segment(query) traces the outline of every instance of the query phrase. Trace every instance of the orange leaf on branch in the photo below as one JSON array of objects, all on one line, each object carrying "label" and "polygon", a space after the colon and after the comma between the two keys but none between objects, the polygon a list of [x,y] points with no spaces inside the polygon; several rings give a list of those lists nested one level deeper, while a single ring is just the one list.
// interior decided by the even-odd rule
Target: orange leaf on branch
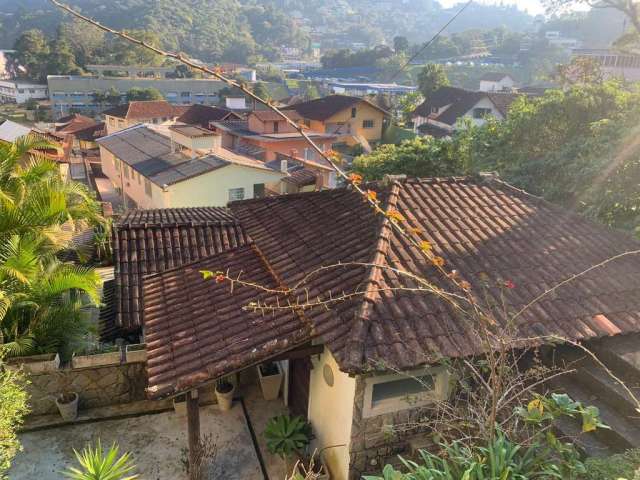
[{"label": "orange leaf on branch", "polygon": [[362,178],[362,176],[358,174],[352,173],[349,177],[349,181],[354,185],[358,185],[362,183],[363,176]]},{"label": "orange leaf on branch", "polygon": [[401,222],[405,221],[405,217],[398,211],[394,209],[390,209],[386,214],[387,217],[392,221],[397,222]]},{"label": "orange leaf on branch", "polygon": [[437,256],[432,259],[432,263],[436,266],[439,267],[443,267],[445,263],[445,260],[441,257]]}]

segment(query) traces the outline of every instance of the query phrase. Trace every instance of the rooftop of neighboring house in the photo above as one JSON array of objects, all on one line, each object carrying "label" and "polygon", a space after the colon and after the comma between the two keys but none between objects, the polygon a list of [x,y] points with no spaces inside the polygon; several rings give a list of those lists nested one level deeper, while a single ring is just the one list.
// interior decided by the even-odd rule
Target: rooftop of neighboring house
[{"label": "rooftop of neighboring house", "polygon": [[[252,116],[256,118],[262,122],[285,121],[279,114],[271,110],[254,110],[247,115]],[[303,118],[296,111],[292,111],[286,113],[289,119],[295,122],[300,122]]]},{"label": "rooftop of neighboring house", "polygon": [[483,74],[480,80],[483,81],[498,82],[506,78],[510,78],[513,79],[510,74],[499,72],[488,72],[484,74]]},{"label": "rooftop of neighboring house", "polygon": [[229,110],[223,108],[198,104],[188,106],[184,111],[177,119],[177,121],[182,123],[200,126],[204,128],[208,128],[210,122],[226,120],[239,120],[242,118],[235,113]]},{"label": "rooftop of neighboring house", "polygon": [[156,100],[154,101],[134,101],[124,104],[116,106],[103,112],[104,115],[130,120],[144,120],[154,118],[175,118],[184,112],[184,110],[177,110],[175,106],[164,100]]},{"label": "rooftop of neighboring house", "polygon": [[6,120],[0,124],[0,141],[13,142],[19,138],[31,134],[32,128],[20,124],[10,120]]},{"label": "rooftop of neighboring house", "polygon": [[104,122],[97,122],[93,119],[79,114],[74,114],[58,120],[55,125],[55,134],[73,134],[76,138],[80,138],[83,140],[93,140],[101,135],[104,129]]},{"label": "rooftop of neighboring house", "polygon": [[[262,361],[315,339],[329,347],[342,371],[355,375],[376,369],[410,369],[442,359],[480,354],[488,347],[470,321],[439,295],[416,291],[417,284],[399,272],[408,271],[430,280],[437,288],[463,295],[420,249],[390,226],[390,218],[377,214],[353,189],[342,188],[320,192],[288,195],[230,203],[230,208],[239,224],[232,222],[234,235],[242,228],[245,242],[211,255],[202,254],[195,239],[208,237],[196,224],[182,234],[161,233],[168,240],[160,242],[153,226],[135,233],[136,241],[163,250],[170,238],[189,243],[193,256],[172,266],[165,260],[170,252],[185,255],[179,245],[167,249],[161,258],[167,268],[142,278],[142,296],[135,303],[143,316],[148,353],[149,395],[156,398],[173,395]],[[478,305],[501,305],[492,310],[495,322],[504,326],[512,318],[507,312],[521,312],[513,326],[523,345],[544,342],[539,338],[552,335],[577,341],[640,331],[640,256],[615,259],[590,272],[585,270],[619,254],[640,248],[640,243],[628,234],[616,232],[516,189],[493,176],[472,178],[416,179],[366,186],[376,190],[383,210],[399,212],[445,264],[445,273],[455,271],[459,281],[466,280]],[[269,292],[247,286],[203,280],[201,270],[223,271],[270,288]],[[246,307],[252,304],[281,305],[311,298],[322,304],[301,309],[277,309],[268,313]],[[558,285],[553,294],[525,309],[551,285]],[[143,258],[157,258],[151,254],[130,255],[141,269],[146,267]],[[301,283],[296,291],[278,294],[274,290]],[[132,246],[125,239],[117,238],[118,248]],[[586,272],[572,282],[559,284],[579,272]]]},{"label": "rooftop of neighboring house", "polygon": [[297,103],[284,108],[286,112],[291,111],[295,111],[304,118],[312,120],[324,121],[330,118],[346,109],[349,109],[363,102],[378,110],[385,115],[390,115],[387,111],[370,101],[366,99],[358,97],[336,94],[305,102]]},{"label": "rooftop of neighboring house", "polygon": [[[147,125],[140,124],[98,139],[97,143],[147,179],[159,186],[171,185],[231,165],[240,165],[261,170],[274,171],[262,162],[247,156],[238,154],[221,147],[208,152],[191,156],[176,150],[169,135],[165,135]],[[201,134],[205,131],[207,135],[214,136],[212,132],[192,126],[183,128],[198,129]]]},{"label": "rooftop of neighboring house", "polygon": [[[278,133],[261,133],[250,130],[247,121],[226,120],[228,121],[212,122],[212,126],[224,132],[237,136],[245,138],[250,138],[268,142],[283,141],[302,138],[298,132]],[[312,139],[335,139],[335,135],[308,130],[304,132]]]},{"label": "rooftop of neighboring house", "polygon": [[442,123],[453,126],[459,118],[466,114],[479,102],[484,98],[488,98],[502,115],[505,116],[511,104],[518,98],[518,94],[510,93],[487,92],[466,90],[462,88],[449,86],[445,86],[438,89],[430,95],[428,99],[426,100],[414,110],[413,116],[427,117]]}]

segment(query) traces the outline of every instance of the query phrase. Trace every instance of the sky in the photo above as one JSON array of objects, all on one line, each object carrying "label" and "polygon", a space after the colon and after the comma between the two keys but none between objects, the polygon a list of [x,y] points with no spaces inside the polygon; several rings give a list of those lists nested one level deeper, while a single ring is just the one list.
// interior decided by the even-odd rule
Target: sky
[{"label": "sky", "polygon": [[[513,4],[517,5],[520,9],[524,10],[526,9],[530,14],[534,15],[539,14],[543,14],[545,10],[540,0],[504,0],[503,3],[506,4]],[[448,7],[458,4],[461,0],[440,0],[440,2],[443,6]],[[479,3],[492,4],[497,4],[501,3],[500,0],[475,0]]]}]

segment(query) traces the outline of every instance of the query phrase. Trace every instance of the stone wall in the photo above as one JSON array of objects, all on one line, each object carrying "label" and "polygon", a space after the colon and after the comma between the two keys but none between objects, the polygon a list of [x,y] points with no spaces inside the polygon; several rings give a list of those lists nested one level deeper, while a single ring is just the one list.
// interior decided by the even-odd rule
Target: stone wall
[{"label": "stone wall", "polygon": [[[380,474],[383,466],[396,458],[398,454],[403,454],[409,451],[408,440],[425,432],[418,428],[405,428],[411,425],[415,425],[425,413],[425,408],[413,408],[367,418],[363,418],[363,410],[365,386],[365,377],[359,376],[356,381],[350,448],[350,467],[349,478],[353,480],[359,480],[363,474]],[[391,428],[395,426],[404,428]],[[398,430],[403,430],[399,434]]]},{"label": "stone wall", "polygon": [[77,392],[79,396],[79,409],[85,409],[127,403],[145,399],[145,389],[147,385],[147,378],[144,362],[138,362],[78,369],[65,368],[54,372],[39,374],[31,374],[28,391],[30,395],[31,415],[53,414],[58,413],[54,398],[65,389]]}]

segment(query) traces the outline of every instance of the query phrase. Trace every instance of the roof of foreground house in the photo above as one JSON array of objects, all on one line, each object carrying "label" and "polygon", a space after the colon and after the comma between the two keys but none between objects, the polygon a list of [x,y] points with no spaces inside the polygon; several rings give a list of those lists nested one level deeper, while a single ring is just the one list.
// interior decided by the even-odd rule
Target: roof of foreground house
[{"label": "roof of foreground house", "polygon": [[[258,256],[279,286],[298,289],[270,303],[318,300],[327,304],[301,309],[300,323],[291,317],[291,308],[261,313],[275,324],[286,325],[284,337],[261,324],[247,329],[247,334],[222,340],[225,351],[233,352],[233,361],[212,360],[205,354],[196,369],[189,366],[197,353],[190,353],[187,363],[175,345],[186,341],[205,349],[209,332],[222,331],[230,324],[252,323],[254,317],[243,308],[263,294],[259,289],[250,294],[212,281],[197,280],[194,271],[203,267],[199,264],[145,281],[145,325],[147,334],[161,342],[148,344],[151,396],[170,395],[264,359],[255,355],[256,350],[275,355],[304,340],[296,329],[309,322],[311,329],[306,339],[319,336],[335,357],[342,371],[358,374],[377,366],[407,369],[437,361],[443,357],[458,357],[481,353],[487,349],[473,323],[438,295],[416,291],[417,282],[396,272],[409,270],[445,290],[461,294],[412,243],[392,229],[388,219],[376,214],[356,193],[348,189],[289,195],[231,203],[230,208],[253,243],[253,251],[245,250],[235,256],[215,255],[206,260],[207,269],[225,271],[250,279],[265,272],[252,270]],[[495,321],[504,324],[516,312],[554,286],[613,256],[640,248],[640,243],[625,234],[612,231],[491,178],[450,178],[444,179],[409,180],[378,189],[378,196],[386,210],[398,210],[406,219],[407,226],[422,231],[420,238],[431,243],[434,253],[444,259],[446,270],[469,282],[478,302],[494,303]],[[608,263],[558,287],[551,295],[544,296],[516,318],[515,329],[520,338],[553,335],[578,340],[640,331],[640,256],[627,256]],[[181,318],[190,318],[188,325],[176,323],[175,301],[180,301]],[[175,292],[198,288],[198,293],[181,301]],[[155,372],[174,372],[156,383]],[[191,275],[191,280],[180,283],[183,275]]]},{"label": "roof of foreground house", "polygon": [[247,236],[229,209],[214,207],[196,208],[130,210],[114,224],[112,241],[115,272],[115,323],[124,330],[135,330],[142,326],[142,276],[167,270],[246,244]]},{"label": "roof of foreground house", "polygon": [[32,130],[31,128],[9,120],[5,120],[4,122],[0,123],[0,141],[13,142],[19,138],[30,134]]},{"label": "roof of foreground house", "polygon": [[366,99],[357,97],[335,94],[321,98],[299,103],[285,107],[281,110],[288,111],[295,111],[301,116],[308,119],[322,121],[326,120],[338,113],[348,108],[351,108],[361,102],[364,102],[388,116],[387,111]]}]

